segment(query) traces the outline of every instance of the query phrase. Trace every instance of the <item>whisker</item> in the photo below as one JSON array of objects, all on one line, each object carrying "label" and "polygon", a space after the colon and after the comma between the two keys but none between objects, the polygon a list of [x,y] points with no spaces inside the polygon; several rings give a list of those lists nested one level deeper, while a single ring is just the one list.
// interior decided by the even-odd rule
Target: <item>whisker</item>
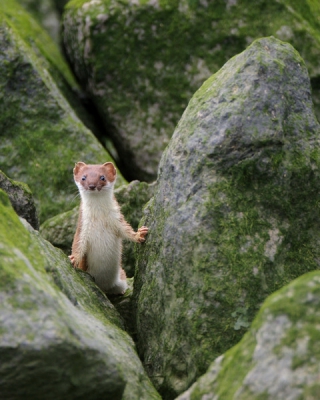
[{"label": "whisker", "polygon": [[71,199],[71,203],[75,201],[77,198],[78,197],[80,197],[80,193],[78,191]]},{"label": "whisker", "polygon": [[74,185],[72,185],[72,190],[70,191],[70,195],[72,196],[70,200],[71,203],[75,202],[75,201],[79,196],[80,198],[80,194],[78,188],[74,187]]}]

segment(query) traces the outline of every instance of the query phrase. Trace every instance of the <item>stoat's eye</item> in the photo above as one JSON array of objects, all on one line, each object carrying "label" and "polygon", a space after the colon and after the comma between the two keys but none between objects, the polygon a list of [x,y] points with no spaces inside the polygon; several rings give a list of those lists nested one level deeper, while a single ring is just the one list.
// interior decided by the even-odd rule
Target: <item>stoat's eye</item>
[{"label": "stoat's eye", "polygon": [[105,181],[105,176],[100,176],[100,180]]},{"label": "stoat's eye", "polygon": [[84,176],[86,175],[82,176],[82,181],[85,181],[86,180],[86,176]]}]

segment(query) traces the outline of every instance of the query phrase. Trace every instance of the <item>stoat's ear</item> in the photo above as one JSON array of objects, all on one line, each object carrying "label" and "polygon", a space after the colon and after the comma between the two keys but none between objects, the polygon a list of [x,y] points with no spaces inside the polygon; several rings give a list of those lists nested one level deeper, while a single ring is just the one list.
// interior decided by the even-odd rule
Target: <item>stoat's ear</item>
[{"label": "stoat's ear", "polygon": [[104,163],[103,166],[106,170],[107,181],[112,182],[116,179],[116,169],[113,164],[114,163],[108,162],[106,163]]},{"label": "stoat's ear", "polygon": [[85,166],[87,165],[85,163],[80,161],[80,162],[75,163],[75,168],[74,166],[73,173],[76,175],[79,171],[79,170]]}]

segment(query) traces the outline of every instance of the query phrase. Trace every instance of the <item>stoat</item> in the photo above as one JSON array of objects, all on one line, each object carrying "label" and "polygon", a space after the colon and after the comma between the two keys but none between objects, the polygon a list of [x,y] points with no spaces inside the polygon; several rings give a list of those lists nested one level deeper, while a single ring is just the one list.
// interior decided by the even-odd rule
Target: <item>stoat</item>
[{"label": "stoat", "polygon": [[116,170],[113,164],[109,162],[99,165],[88,165],[83,162],[77,162],[73,170],[75,182],[80,192],[81,200],[78,223],[72,246],[72,253],[69,257],[73,266],[86,271],[93,276],[97,285],[105,292],[109,294],[122,294],[127,290],[126,273],[121,267],[122,239],[127,239],[139,243],[144,242],[149,229],[143,225],[136,233],[121,214],[120,207],[114,196],[113,190],[116,178]]}]

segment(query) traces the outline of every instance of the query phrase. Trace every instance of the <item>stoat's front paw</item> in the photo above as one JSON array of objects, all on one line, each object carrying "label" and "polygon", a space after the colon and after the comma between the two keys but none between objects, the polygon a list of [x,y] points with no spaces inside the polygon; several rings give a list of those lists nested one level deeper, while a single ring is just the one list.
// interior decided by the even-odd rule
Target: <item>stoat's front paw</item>
[{"label": "stoat's front paw", "polygon": [[148,231],[148,227],[144,226],[143,225],[140,229],[139,227],[137,234],[138,232],[138,241],[139,243],[143,243],[146,240],[145,237],[147,235]]}]

